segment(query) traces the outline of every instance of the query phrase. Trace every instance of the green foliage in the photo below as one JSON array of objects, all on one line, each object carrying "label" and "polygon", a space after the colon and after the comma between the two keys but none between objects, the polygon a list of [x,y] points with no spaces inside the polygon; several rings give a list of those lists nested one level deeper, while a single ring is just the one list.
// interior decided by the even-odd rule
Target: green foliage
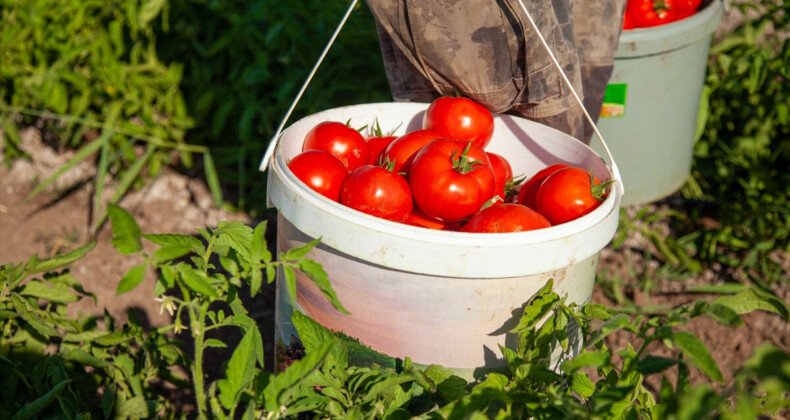
[{"label": "green foliage", "polygon": [[[790,159],[790,40],[777,35],[790,31],[790,15],[785,1],[770,0],[757,3],[741,2],[734,3],[745,12],[754,9],[760,12],[756,18],[750,18],[712,46],[700,117],[699,139],[695,146],[693,175],[682,190],[684,197],[715,204],[706,206],[691,206],[688,212],[677,219],[678,236],[686,236],[688,248],[699,260],[747,270],[755,282],[769,284],[780,279],[789,280],[769,254],[776,250],[790,251]],[[718,223],[712,227],[703,227],[698,220],[711,215]]]},{"label": "green foliage", "polygon": [[[215,157],[220,180],[235,194],[239,204],[255,214],[262,209],[265,202],[263,177],[256,171],[268,143],[346,10],[348,2],[315,0],[295,2],[264,0],[242,1],[170,0],[170,12],[157,37],[157,51],[164,61],[184,66],[181,88],[191,116],[197,125],[186,134],[191,142],[208,145]],[[350,17],[293,113],[289,123],[309,114],[338,106],[391,100],[381,60],[374,21],[368,9],[360,3]]]}]

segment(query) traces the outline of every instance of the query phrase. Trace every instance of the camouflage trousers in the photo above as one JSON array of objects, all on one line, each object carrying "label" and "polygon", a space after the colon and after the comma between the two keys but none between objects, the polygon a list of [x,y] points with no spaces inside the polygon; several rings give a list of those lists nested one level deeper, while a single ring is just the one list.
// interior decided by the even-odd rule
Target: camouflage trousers
[{"label": "camouflage trousers", "polygon": [[[514,114],[551,126],[589,143],[592,131],[580,108],[527,19],[518,0],[366,0],[376,21],[384,64],[394,101],[429,102],[439,96],[460,94],[476,100],[495,112]],[[620,34],[625,0],[523,0],[533,19],[591,116],[597,119],[605,90],[613,68],[613,57]]]}]

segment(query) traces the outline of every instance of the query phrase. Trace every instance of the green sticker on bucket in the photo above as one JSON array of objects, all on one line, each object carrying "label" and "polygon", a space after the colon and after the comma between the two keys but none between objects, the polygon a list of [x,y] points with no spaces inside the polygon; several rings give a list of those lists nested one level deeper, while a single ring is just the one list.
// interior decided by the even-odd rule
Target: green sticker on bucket
[{"label": "green sticker on bucket", "polygon": [[627,91],[627,84],[620,83],[622,84],[609,84],[607,85],[603,101],[600,117],[603,118],[612,118],[623,117],[625,114],[625,110]]}]

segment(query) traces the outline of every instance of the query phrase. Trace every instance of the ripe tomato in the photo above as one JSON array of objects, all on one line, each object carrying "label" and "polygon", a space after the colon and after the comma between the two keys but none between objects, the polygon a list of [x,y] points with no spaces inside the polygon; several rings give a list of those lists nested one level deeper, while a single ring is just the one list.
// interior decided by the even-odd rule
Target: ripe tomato
[{"label": "ripe tomato", "polygon": [[460,97],[445,97],[436,98],[426,110],[423,121],[423,128],[434,130],[442,136],[463,140],[471,141],[483,148],[487,146],[491,139],[494,129],[494,121],[492,113],[485,107],[471,99]]},{"label": "ripe tomato", "polygon": [[518,203],[529,207],[537,211],[537,196],[538,190],[542,182],[551,174],[558,170],[570,166],[565,164],[553,164],[539,171],[526,181],[520,188],[517,200]]},{"label": "ripe tomato", "polygon": [[676,20],[676,11],[671,3],[672,0],[628,0],[626,7],[626,12],[630,14],[633,19],[635,26],[641,28],[648,27],[652,27],[672,22]]},{"label": "ripe tomato", "polygon": [[396,136],[374,136],[366,139],[370,153],[370,158],[368,163],[372,165],[377,165],[380,163],[379,159],[383,153],[383,152],[388,146],[391,143],[398,137]]},{"label": "ripe tomato", "polygon": [[508,181],[513,178],[513,172],[510,163],[502,156],[498,154],[490,152],[486,152],[487,156],[488,157],[495,177],[496,185],[496,189],[495,193],[501,197],[506,203],[509,194],[506,188]]},{"label": "ripe tomato", "polygon": [[624,30],[635,29],[636,27],[634,20],[634,19],[628,11],[627,10],[624,14],[622,22],[622,29]]},{"label": "ripe tomato", "polygon": [[504,204],[487,207],[474,215],[461,229],[462,232],[497,233],[526,231],[550,227],[550,222],[541,214],[523,205],[514,203],[504,203]]},{"label": "ripe tomato", "polygon": [[341,161],[328,152],[321,150],[308,150],[298,154],[288,162],[288,167],[294,174],[299,179],[320,194],[334,201],[339,201],[341,188],[348,173]]},{"label": "ripe tomato", "polygon": [[390,162],[394,163],[393,171],[399,173],[408,172],[414,156],[420,149],[432,141],[442,136],[432,130],[421,129],[412,131],[400,136],[391,142],[382,154],[386,156]]},{"label": "ripe tomato", "polygon": [[340,195],[340,202],[345,205],[356,210],[378,217],[393,221],[400,222],[406,219],[412,211],[413,203],[411,191],[408,183],[404,177],[384,167],[371,165],[363,165],[350,173],[343,183]]},{"label": "ripe tomato", "polygon": [[368,163],[370,159],[370,152],[367,143],[361,133],[350,127],[340,122],[332,121],[326,121],[318,124],[309,131],[305,138],[302,149],[303,151],[308,150],[315,149],[327,151],[339,159],[346,168],[349,173],[358,167]]},{"label": "ripe tomato", "polygon": [[554,225],[570,221],[587,214],[599,206],[605,197],[605,187],[610,183],[603,184],[589,172],[577,167],[567,167],[554,172],[545,179],[538,190],[537,201],[537,210],[543,215]]},{"label": "ripe tomato", "polygon": [[439,230],[456,231],[460,229],[460,224],[452,222],[452,223],[445,222],[431,217],[427,215],[416,206],[414,206],[411,213],[403,223],[411,225],[430,229]]},{"label": "ripe tomato", "polygon": [[472,142],[440,137],[423,147],[414,157],[408,175],[409,180],[416,205],[428,216],[447,222],[453,222],[471,216],[481,209],[482,205],[494,196],[496,185],[494,175],[485,152],[480,146]]}]

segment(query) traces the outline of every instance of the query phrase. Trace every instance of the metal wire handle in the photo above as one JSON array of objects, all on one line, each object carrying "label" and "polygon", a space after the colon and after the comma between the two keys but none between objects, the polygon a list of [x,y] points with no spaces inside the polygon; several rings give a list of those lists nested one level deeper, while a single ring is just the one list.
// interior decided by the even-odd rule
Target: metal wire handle
[{"label": "metal wire handle", "polygon": [[287,121],[304,92],[330,49],[354,8],[359,0],[352,0],[344,15],[341,20],[312,69],[290,106],[270,141],[263,158],[258,169],[262,172],[267,169],[268,163],[271,159],[283,129]]}]

